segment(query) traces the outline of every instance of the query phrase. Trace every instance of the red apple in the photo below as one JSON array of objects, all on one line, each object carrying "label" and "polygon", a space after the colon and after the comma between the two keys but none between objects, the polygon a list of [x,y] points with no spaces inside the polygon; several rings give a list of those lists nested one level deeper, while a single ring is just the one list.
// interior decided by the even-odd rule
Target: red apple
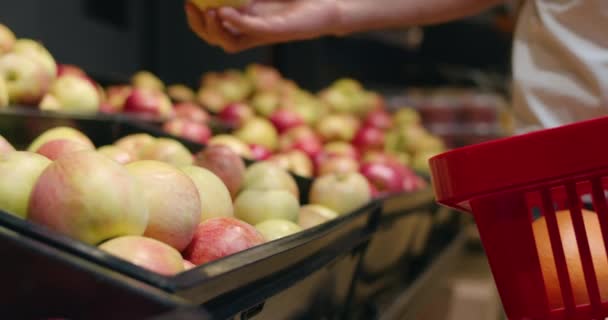
[{"label": "red apple", "polygon": [[178,274],[185,270],[185,264],[181,255],[178,251],[164,243],[154,239],[138,236],[126,236],[113,239],[103,243],[99,247],[100,249],[143,268],[157,273],[162,275],[171,276]]},{"label": "red apple", "polygon": [[53,161],[67,154],[82,151],[91,151],[95,148],[88,144],[66,139],[61,139],[59,140],[53,140],[46,143],[41,146],[37,151],[37,153],[44,156]]},{"label": "red apple", "polygon": [[246,169],[243,159],[231,149],[225,146],[211,145],[195,156],[195,164],[212,172],[222,180],[230,192],[231,196],[235,198],[240,190],[244,180]]},{"label": "red apple", "polygon": [[185,119],[175,118],[165,123],[163,127],[164,131],[170,134],[196,142],[202,144],[206,144],[212,136],[212,132],[210,128],[205,124],[199,123]]},{"label": "red apple", "polygon": [[106,102],[111,108],[112,112],[119,112],[123,110],[127,99],[132,93],[132,87],[125,85],[118,86],[111,86],[106,89]]},{"label": "red apple", "polygon": [[393,121],[390,113],[385,110],[381,109],[377,109],[368,113],[364,121],[364,126],[368,126],[380,129],[385,131],[391,129],[393,125]]},{"label": "red apple", "polygon": [[171,116],[173,111],[171,103],[168,97],[164,93],[157,91],[148,89],[136,88],[131,93],[125,102],[124,111],[128,113],[138,114],[148,116],[165,118]]},{"label": "red apple", "polygon": [[272,151],[265,147],[260,145],[253,144],[248,147],[250,147],[253,158],[253,160],[260,161],[266,160],[270,158],[272,155]]},{"label": "red apple", "polygon": [[304,122],[301,116],[293,111],[289,109],[282,108],[277,110],[271,115],[270,120],[280,133],[286,132],[288,130],[293,128],[298,127],[304,124]]},{"label": "red apple", "polygon": [[296,149],[301,151],[312,157],[316,156],[323,148],[322,142],[318,135],[309,127],[305,126],[300,126],[295,128],[290,129],[280,136],[279,143],[279,149],[284,152]]},{"label": "red apple", "polygon": [[63,140],[69,140],[81,143],[89,146],[94,149],[94,145],[88,137],[81,132],[73,128],[69,127],[56,127],[46,131],[39,136],[32,142],[28,148],[28,151],[33,152],[37,152],[40,147],[50,141],[62,139]]},{"label": "red apple", "polygon": [[379,193],[384,194],[389,194],[398,193],[403,191],[403,181],[404,177],[395,167],[388,164],[378,163],[367,163],[362,166],[360,172],[366,177]]},{"label": "red apple", "polygon": [[322,151],[323,146],[320,140],[314,139],[305,139],[298,141],[293,145],[293,149],[298,150],[305,153],[306,154],[311,158],[315,157],[318,154]]},{"label": "red apple", "polygon": [[197,228],[192,241],[184,252],[184,257],[188,260],[196,265],[200,265],[223,258],[262,244],[266,241],[261,234],[252,226],[242,221],[232,218],[215,218],[206,221],[199,225]]},{"label": "red apple", "polygon": [[252,108],[248,105],[244,103],[231,103],[226,106],[218,115],[220,120],[234,128],[239,128],[245,123],[254,117],[255,115]]},{"label": "red apple", "polygon": [[363,127],[358,131],[353,140],[353,145],[357,147],[358,149],[363,151],[370,150],[382,150],[384,147],[385,139],[385,135],[383,131],[377,128],[373,127]]},{"label": "red apple", "polygon": [[229,148],[234,152],[240,156],[247,159],[253,159],[252,153],[250,147],[245,143],[239,139],[231,135],[222,134],[212,137],[209,142],[208,145],[212,146],[213,145],[225,146]]},{"label": "red apple", "polygon": [[199,106],[193,103],[187,102],[182,103],[174,105],[174,116],[178,118],[182,118],[187,119],[194,122],[201,123],[208,123],[210,118],[209,114]]}]

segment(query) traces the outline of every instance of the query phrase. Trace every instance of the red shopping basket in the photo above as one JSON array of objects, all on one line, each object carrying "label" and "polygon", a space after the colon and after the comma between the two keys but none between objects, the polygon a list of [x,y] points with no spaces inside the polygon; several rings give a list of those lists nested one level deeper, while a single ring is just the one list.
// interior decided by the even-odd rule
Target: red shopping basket
[{"label": "red shopping basket", "polygon": [[[507,316],[510,320],[531,319],[604,319],[608,317],[608,296],[601,296],[602,288],[608,288],[608,283],[598,283],[598,273],[594,266],[581,209],[588,204],[597,213],[604,244],[608,243],[608,208],[605,194],[608,186],[608,117],[606,117],[467,147],[445,153],[430,160],[435,191],[439,203],[468,212],[474,215]],[[583,304],[575,298],[567,262],[562,244],[556,216],[556,210],[568,210],[580,255],[574,259],[580,259],[585,283],[573,285],[586,287],[587,299]],[[544,215],[553,255],[562,302],[559,306],[552,305],[549,301],[532,227],[534,219]]]}]

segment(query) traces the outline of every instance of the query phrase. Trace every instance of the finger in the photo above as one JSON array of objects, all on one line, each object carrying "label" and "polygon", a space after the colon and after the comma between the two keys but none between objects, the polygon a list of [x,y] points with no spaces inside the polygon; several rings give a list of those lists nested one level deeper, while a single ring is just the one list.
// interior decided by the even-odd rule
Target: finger
[{"label": "finger", "polygon": [[236,29],[242,33],[251,34],[266,34],[270,32],[269,24],[265,22],[265,20],[261,18],[244,14],[240,12],[233,8],[226,7],[224,8],[220,8],[218,12],[220,19],[227,22]]},{"label": "finger", "polygon": [[216,11],[210,11],[207,16],[207,24],[209,32],[214,38],[220,46],[221,46],[227,51],[231,52],[240,51],[239,38],[233,34],[225,28],[222,22],[218,17]]},{"label": "finger", "polygon": [[204,16],[195,6],[188,2],[185,7],[188,23],[192,31],[200,37],[207,41],[208,40],[206,24]]}]

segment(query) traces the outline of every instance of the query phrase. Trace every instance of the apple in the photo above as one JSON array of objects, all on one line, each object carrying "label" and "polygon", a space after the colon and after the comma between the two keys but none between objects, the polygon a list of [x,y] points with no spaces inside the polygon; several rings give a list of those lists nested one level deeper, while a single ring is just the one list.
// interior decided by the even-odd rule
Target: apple
[{"label": "apple", "polygon": [[372,111],[366,115],[363,125],[376,128],[382,130],[388,130],[392,128],[393,124],[393,120],[390,113],[385,110],[381,109],[377,109]]},{"label": "apple", "polygon": [[130,163],[138,160],[137,156],[131,152],[113,145],[107,145],[109,146],[104,146],[97,149],[97,152],[113,160],[122,165]]},{"label": "apple", "polygon": [[10,52],[13,48],[14,45],[16,41],[16,37],[12,30],[5,25],[4,24],[0,24],[0,55]]},{"label": "apple", "polygon": [[57,67],[57,77],[61,77],[67,75],[71,75],[83,78],[88,78],[88,77],[85,71],[79,67],[75,65],[67,64],[58,64]]},{"label": "apple", "polygon": [[163,125],[163,130],[169,134],[190,140],[200,144],[206,144],[212,136],[212,132],[210,128],[205,124],[199,123],[185,119],[175,118],[170,120]]},{"label": "apple", "polygon": [[307,125],[313,126],[317,124],[319,120],[327,114],[329,110],[317,97],[307,92],[299,91],[295,96],[293,100],[293,104],[290,108],[301,117]]},{"label": "apple", "polygon": [[15,151],[15,149],[1,134],[0,136],[0,155],[14,151]]},{"label": "apple", "polygon": [[81,143],[89,146],[94,150],[94,145],[88,137],[81,132],[73,128],[67,127],[56,127],[46,131],[37,137],[30,145],[27,150],[31,152],[37,152],[39,148],[48,142],[54,140],[69,140]]},{"label": "apple", "polygon": [[297,218],[299,210],[299,203],[297,198],[293,196],[290,192],[282,190],[256,190],[250,189],[242,192],[237,198],[234,205],[235,213],[236,217],[250,224],[255,225],[264,221],[272,219],[283,219],[295,222]]},{"label": "apple", "polygon": [[28,219],[75,239],[94,245],[111,238],[129,235],[142,235],[147,227],[149,215],[147,206],[141,199],[141,195],[144,190],[134,177],[122,166],[104,156],[92,151],[84,151],[64,155],[46,168],[38,180],[31,195],[28,212]]},{"label": "apple", "polygon": [[323,151],[329,155],[344,156],[350,157],[354,159],[359,159],[360,154],[356,148],[352,145],[348,143],[344,142],[331,142],[323,146]]},{"label": "apple", "polygon": [[114,144],[115,146],[128,152],[132,154],[137,158],[140,158],[141,152],[149,146],[155,143],[156,139],[150,135],[143,133],[139,134],[132,134],[124,137],[118,140]]},{"label": "apple", "polygon": [[138,71],[131,79],[131,83],[135,88],[152,90],[161,92],[165,90],[165,85],[157,76],[152,73],[148,71]]},{"label": "apple", "polygon": [[184,271],[186,271],[196,268],[196,265],[195,265],[191,262],[187,260],[184,260],[183,263],[184,267]]},{"label": "apple", "polygon": [[252,165],[247,169],[242,186],[242,190],[260,190],[264,191],[269,190],[283,190],[289,192],[298,200],[300,196],[298,186],[294,178],[285,170],[271,163],[265,162],[260,162]]},{"label": "apple", "polygon": [[260,116],[268,117],[279,107],[280,103],[280,97],[276,92],[272,91],[262,91],[255,94],[251,100],[252,107],[253,107],[257,114],[262,115]]},{"label": "apple", "polygon": [[176,140],[167,138],[158,138],[152,143],[146,146],[139,155],[142,160],[154,160],[167,163],[177,167],[189,165],[193,164],[193,157],[189,150],[182,144]]},{"label": "apple", "polygon": [[234,211],[231,194],[226,186],[220,178],[212,172],[204,168],[193,166],[181,167],[181,171],[191,178],[197,188],[201,202],[201,209],[200,222],[203,222],[209,219],[219,217],[234,217]]},{"label": "apple", "polygon": [[348,114],[332,114],[334,115],[329,115],[321,119],[317,125],[317,130],[322,139],[327,142],[340,141],[350,142],[352,140],[360,126],[359,120],[355,117]]},{"label": "apple", "polygon": [[205,264],[237,253],[262,244],[265,242],[263,236],[252,226],[244,222],[234,218],[213,218],[202,223],[197,227],[192,241],[184,252],[184,257],[189,261],[197,265]]},{"label": "apple", "polygon": [[255,115],[251,107],[247,104],[238,102],[239,103],[231,103],[224,107],[222,111],[218,114],[218,118],[223,122],[234,128],[240,128],[244,124],[250,120],[254,118]]},{"label": "apple", "polygon": [[179,103],[184,103],[186,102],[191,103],[195,101],[196,95],[192,89],[185,85],[181,84],[176,84],[168,87],[167,92],[172,101]]},{"label": "apple", "polygon": [[411,108],[402,108],[396,112],[393,116],[393,120],[396,125],[401,127],[405,126],[416,125],[420,125],[422,121],[419,113],[415,109]]},{"label": "apple", "polygon": [[199,153],[195,157],[195,164],[212,172],[221,179],[228,189],[233,199],[236,198],[237,195],[242,186],[245,176],[246,169],[245,164],[242,158],[230,148],[222,145],[211,145]]},{"label": "apple", "polygon": [[18,39],[15,43],[12,52],[18,55],[23,56],[40,64],[51,82],[56,77],[57,73],[57,65],[53,57],[50,53],[41,43],[31,39]]},{"label": "apple", "polygon": [[266,160],[270,158],[272,155],[272,151],[265,147],[260,145],[253,144],[249,146],[251,151],[253,160],[260,161]]},{"label": "apple", "polygon": [[317,171],[317,175],[322,176],[330,174],[345,174],[349,173],[358,172],[360,168],[359,162],[351,157],[345,156],[329,156],[319,164]]},{"label": "apple", "polygon": [[216,113],[221,112],[227,104],[227,100],[218,92],[212,88],[204,87],[198,91],[197,96],[197,101],[203,106],[210,111]]},{"label": "apple", "polygon": [[294,128],[292,128],[282,134],[279,139],[279,149],[282,151],[289,151],[295,149],[297,144],[300,146],[296,147],[302,151],[303,151],[312,156],[317,153],[322,149],[322,143],[320,137],[315,133],[313,129],[307,126],[301,126]]},{"label": "apple", "polygon": [[0,209],[21,218],[26,218],[28,209],[29,199],[35,184],[41,174],[52,162],[41,155],[29,152],[16,152],[0,153],[0,176],[3,176],[0,180]]},{"label": "apple", "polygon": [[97,112],[101,103],[97,88],[93,86],[90,82],[83,78],[71,75],[64,75],[55,80],[55,82],[51,85],[49,93],[56,98],[60,105],[62,110],[70,111],[91,112]]},{"label": "apple", "polygon": [[280,219],[273,219],[269,220],[266,220],[254,226],[266,240],[268,242],[280,239],[301,232],[302,228],[297,224],[292,221]]},{"label": "apple", "polygon": [[311,204],[316,204],[324,206],[332,210],[341,215],[350,213],[360,208],[366,204],[372,199],[369,184],[365,177],[358,173],[350,173],[346,174],[334,174],[322,176],[316,179],[311,188],[309,197]]},{"label": "apple", "polygon": [[393,165],[382,163],[367,163],[362,166],[360,171],[363,176],[365,176],[380,194],[391,194],[398,193],[403,191],[403,181],[404,177]]},{"label": "apple", "polygon": [[39,109],[43,111],[57,111],[61,110],[62,106],[60,102],[56,97],[52,95],[47,93],[42,99],[40,103],[39,104]]},{"label": "apple", "polygon": [[300,176],[305,177],[312,177],[314,173],[314,166],[308,155],[301,151],[297,150],[293,150],[288,152],[276,155],[272,157],[267,160],[268,162],[273,163],[284,169],[292,172]]},{"label": "apple", "polygon": [[94,150],[94,147],[88,144],[72,140],[64,139],[60,139],[58,140],[54,140],[47,142],[40,147],[36,152],[41,155],[46,157],[51,160],[54,161],[63,156],[71,153],[83,151],[90,151]]},{"label": "apple", "polygon": [[240,71],[236,70],[228,70],[220,75],[219,80],[214,83],[212,87],[216,90],[225,98],[228,103],[232,102],[243,101],[251,94],[253,87],[249,81]]},{"label": "apple", "polygon": [[282,80],[281,74],[274,68],[258,64],[251,64],[246,68],[245,73],[246,76],[249,80],[253,84],[256,91],[260,91],[273,90],[277,89],[280,85]]},{"label": "apple", "polygon": [[256,144],[261,145],[273,151],[277,149],[278,143],[278,133],[271,122],[263,118],[254,118],[248,121],[238,130],[233,134],[240,140],[248,144]]},{"label": "apple", "polygon": [[172,276],[184,271],[184,261],[180,253],[170,246],[154,239],[140,236],[122,236],[100,244],[99,249],[138,266],[156,273],[167,276]]},{"label": "apple", "polygon": [[202,208],[198,191],[194,183],[187,175],[171,165],[157,161],[136,161],[125,166],[130,173],[134,176],[143,188],[142,201],[148,208],[150,217],[144,235],[163,242],[180,251],[186,248],[192,239],[196,226],[200,223]]},{"label": "apple", "polygon": [[223,135],[217,135],[212,138],[208,143],[209,146],[225,146],[231,149],[235,153],[240,156],[247,159],[253,159],[253,155],[251,150],[248,145],[234,136],[222,134]]},{"label": "apple", "polygon": [[331,209],[318,205],[306,205],[301,208],[298,217],[298,225],[303,229],[308,229],[325,223],[331,220],[335,219],[340,216]]},{"label": "apple", "polygon": [[282,108],[277,110],[271,115],[270,120],[280,133],[286,132],[288,130],[293,128],[298,127],[304,124],[304,122],[300,115],[289,109]]},{"label": "apple", "polygon": [[210,118],[209,114],[199,106],[193,103],[188,102],[185,102],[174,105],[174,113],[175,117],[187,119],[194,122],[201,123],[205,124],[209,122]]},{"label": "apple", "polygon": [[127,85],[120,85],[116,86],[111,86],[106,89],[106,101],[113,111],[114,112],[118,112],[123,110],[127,99],[131,95],[133,88]]},{"label": "apple", "polygon": [[125,113],[141,114],[141,115],[165,118],[172,116],[172,105],[168,97],[162,92],[154,90],[139,88],[135,88],[131,93],[125,102],[124,109]]},{"label": "apple", "polygon": [[437,153],[433,152],[422,152],[415,154],[412,159],[412,168],[417,171],[423,173],[430,174],[430,167],[429,162],[430,158],[431,158],[437,155]]},{"label": "apple", "polygon": [[9,97],[8,90],[5,79],[1,77],[0,78],[0,109],[8,106],[9,104]]},{"label": "apple", "polygon": [[363,151],[370,150],[383,150],[385,142],[385,136],[384,132],[380,129],[373,127],[362,127],[357,133],[354,138],[352,142],[354,146]]},{"label": "apple", "polygon": [[19,55],[14,53],[10,53],[0,56],[0,77],[4,80],[10,103],[30,105],[37,105],[47,91],[53,79],[45,70],[43,66],[35,60],[29,58],[23,55]]}]

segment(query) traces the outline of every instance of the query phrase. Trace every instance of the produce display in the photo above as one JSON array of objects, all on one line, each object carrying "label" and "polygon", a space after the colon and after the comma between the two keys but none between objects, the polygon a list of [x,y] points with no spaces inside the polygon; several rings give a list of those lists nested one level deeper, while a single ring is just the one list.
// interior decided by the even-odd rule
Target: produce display
[{"label": "produce display", "polygon": [[[212,145],[193,155],[177,140],[153,137],[146,134],[136,134],[124,137],[109,146],[95,146],[88,137],[76,129],[65,127],[55,127],[44,132],[31,142],[26,151],[18,151],[0,135],[0,209],[79,241],[96,246],[112,255],[163,275],[173,275],[197,265],[204,264],[261,244],[294,234],[352,212],[370,201],[369,189],[362,174],[352,173],[348,178],[363,181],[351,188],[337,176],[332,181],[320,182],[320,188],[341,189],[339,197],[326,204],[321,198],[318,203],[300,204],[300,191],[293,176],[284,169],[266,162],[255,163],[247,168],[244,160],[228,147],[221,145]],[[348,202],[348,207],[339,206],[341,199]],[[329,205],[337,207],[335,212]]]}]

